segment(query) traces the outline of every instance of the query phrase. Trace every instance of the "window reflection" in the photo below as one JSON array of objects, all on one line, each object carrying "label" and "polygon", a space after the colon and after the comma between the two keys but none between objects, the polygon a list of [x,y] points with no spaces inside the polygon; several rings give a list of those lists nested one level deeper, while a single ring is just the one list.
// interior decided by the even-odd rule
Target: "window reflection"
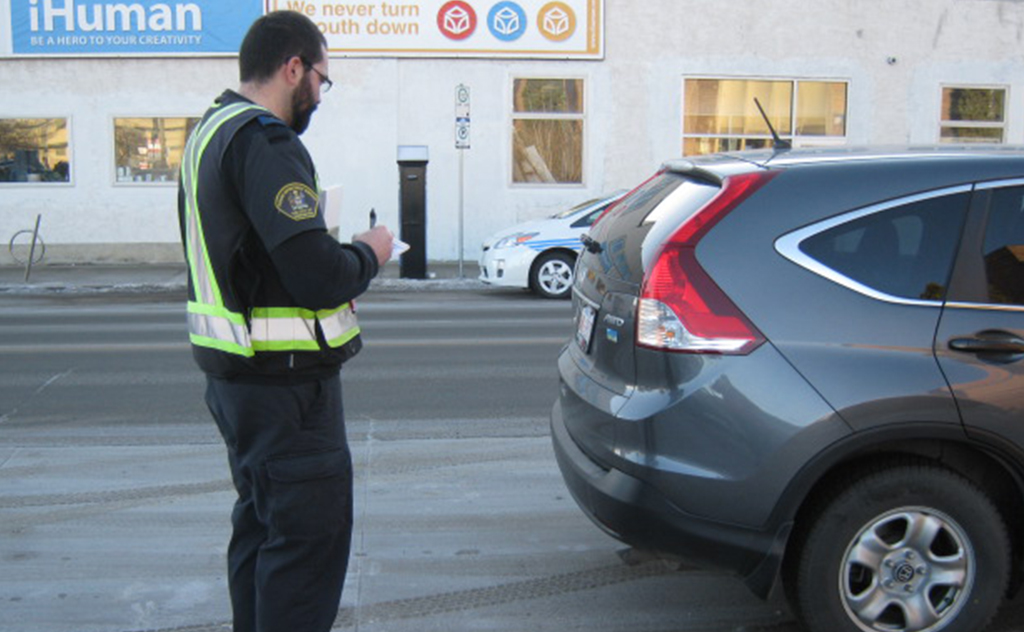
[{"label": "window reflection", "polygon": [[552,183],[582,183],[582,121],[534,120],[517,120],[514,124],[514,182]]},{"label": "window reflection", "polygon": [[176,182],[187,137],[198,122],[199,118],[171,117],[114,118],[116,179],[118,183],[161,183]]},{"label": "window reflection", "polygon": [[1001,88],[943,87],[941,110],[940,139],[943,142],[960,143],[1000,143],[1004,142],[1006,90]]},{"label": "window reflection", "polygon": [[872,289],[897,297],[938,301],[944,298],[950,272],[968,206],[969,194],[958,193],[913,202],[858,218],[812,236],[802,242],[799,247],[804,253],[844,276]]},{"label": "window reflection", "polygon": [[577,184],[583,182],[583,79],[515,79],[513,84],[512,173],[514,183],[550,184]]},{"label": "window reflection", "polygon": [[846,82],[799,80],[774,80],[691,78],[684,81],[683,155],[697,155],[717,152],[755,149],[770,146],[772,142],[771,132],[755,102],[759,102],[776,133],[785,140],[804,140],[803,144],[826,141],[845,141],[848,97],[848,87]]},{"label": "window reflection", "polygon": [[796,112],[796,133],[800,136],[846,136],[846,126],[847,83],[833,82],[800,81]]},{"label": "window reflection", "polygon": [[40,183],[69,182],[71,175],[67,127],[67,118],[11,118],[0,120],[0,182],[25,182]]},{"label": "window reflection", "polygon": [[698,79],[686,81],[686,101],[684,117],[684,128],[689,133],[743,136],[750,135],[771,135],[755,103],[755,99],[759,100],[772,124],[780,135],[791,134],[790,106],[792,99],[793,82],[773,81]]},{"label": "window reflection", "polygon": [[516,79],[514,83],[514,111],[518,113],[582,113],[582,92],[583,82],[579,79]]},{"label": "window reflection", "polygon": [[1013,187],[995,191],[992,197],[984,244],[984,255],[985,267],[988,283],[988,303],[1024,305],[1024,188]]}]

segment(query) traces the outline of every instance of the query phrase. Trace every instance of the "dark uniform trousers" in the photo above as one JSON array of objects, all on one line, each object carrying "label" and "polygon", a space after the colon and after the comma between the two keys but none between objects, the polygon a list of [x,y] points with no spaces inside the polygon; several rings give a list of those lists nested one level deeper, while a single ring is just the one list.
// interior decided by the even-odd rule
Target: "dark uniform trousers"
[{"label": "dark uniform trousers", "polygon": [[253,384],[208,377],[206,401],[227,446],[229,462],[238,497],[232,515],[233,531],[228,550],[228,580],[233,612],[234,632],[320,632],[330,630],[337,615],[349,557],[352,526],[352,469],[343,416],[340,375],[303,383],[286,385]]}]

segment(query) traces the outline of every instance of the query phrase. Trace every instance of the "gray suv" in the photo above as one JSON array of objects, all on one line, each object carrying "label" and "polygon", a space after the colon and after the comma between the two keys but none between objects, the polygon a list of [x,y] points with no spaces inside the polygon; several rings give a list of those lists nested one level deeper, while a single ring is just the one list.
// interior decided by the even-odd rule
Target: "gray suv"
[{"label": "gray suv", "polygon": [[766,598],[780,579],[795,614],[811,632],[979,631],[990,622],[1001,602],[1021,584],[1024,529],[1024,152],[946,147],[883,152],[860,149],[742,153],[671,162],[607,211],[585,237],[573,288],[575,335],[559,356],[560,394],[551,416],[554,449],[565,480],[579,505],[599,527],[626,543],[739,574],[755,593]]}]

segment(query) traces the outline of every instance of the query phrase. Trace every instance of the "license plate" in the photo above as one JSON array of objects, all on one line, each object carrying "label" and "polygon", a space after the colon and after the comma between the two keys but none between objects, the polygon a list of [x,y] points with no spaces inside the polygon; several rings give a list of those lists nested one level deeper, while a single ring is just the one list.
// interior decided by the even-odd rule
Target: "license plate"
[{"label": "license plate", "polygon": [[584,353],[589,353],[591,341],[595,325],[595,321],[596,311],[588,305],[583,305],[579,313],[576,335],[576,340],[581,349]]}]

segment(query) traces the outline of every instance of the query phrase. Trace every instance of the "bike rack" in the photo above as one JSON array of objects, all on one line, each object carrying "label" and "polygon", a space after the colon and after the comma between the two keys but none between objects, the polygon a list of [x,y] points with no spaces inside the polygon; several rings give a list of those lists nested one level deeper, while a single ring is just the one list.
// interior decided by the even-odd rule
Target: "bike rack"
[{"label": "bike rack", "polygon": [[[15,232],[9,243],[9,252],[13,260],[17,263],[24,263],[26,267],[24,281],[28,282],[31,272],[32,264],[42,260],[45,255],[45,244],[39,234],[39,228],[41,220],[41,215],[37,215],[35,223],[34,229],[30,230],[25,229]],[[15,253],[15,243],[19,236],[31,233],[32,239],[29,250],[29,255],[26,261],[21,261]],[[36,258],[36,244],[38,243],[40,247],[38,261]]]}]

